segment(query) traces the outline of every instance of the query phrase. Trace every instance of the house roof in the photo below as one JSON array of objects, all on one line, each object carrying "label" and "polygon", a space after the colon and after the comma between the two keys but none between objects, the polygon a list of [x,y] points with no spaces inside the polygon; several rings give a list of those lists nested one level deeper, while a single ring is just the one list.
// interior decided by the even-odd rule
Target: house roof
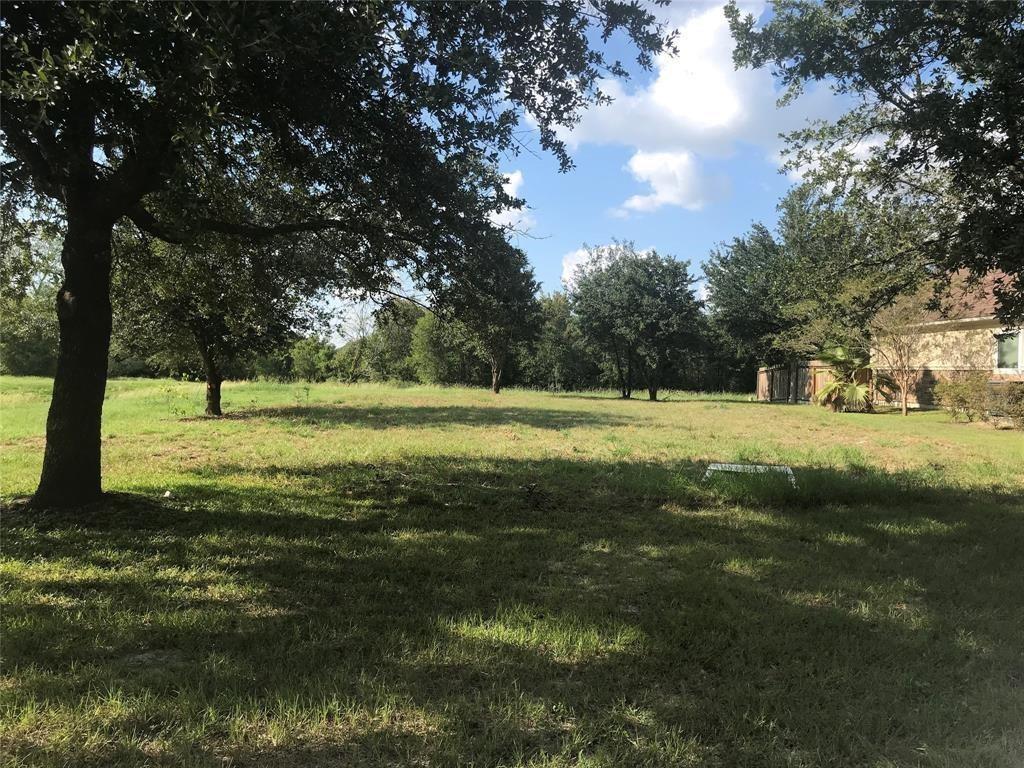
[{"label": "house roof", "polygon": [[926,312],[924,322],[930,322],[995,317],[996,311],[995,288],[1009,278],[1006,273],[999,271],[992,272],[980,279],[971,277],[966,271],[960,271],[952,277],[950,284],[942,289],[938,296],[938,306]]}]

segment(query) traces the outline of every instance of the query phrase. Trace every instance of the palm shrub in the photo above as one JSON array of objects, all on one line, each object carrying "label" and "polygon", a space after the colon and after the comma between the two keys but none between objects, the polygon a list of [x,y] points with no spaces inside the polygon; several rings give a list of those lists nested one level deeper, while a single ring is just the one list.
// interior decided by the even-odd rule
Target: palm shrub
[{"label": "palm shrub", "polygon": [[843,346],[837,346],[823,351],[818,358],[829,367],[833,379],[814,395],[817,403],[828,407],[835,412],[846,411],[869,411],[871,406],[867,381],[869,369],[869,359],[866,352]]}]

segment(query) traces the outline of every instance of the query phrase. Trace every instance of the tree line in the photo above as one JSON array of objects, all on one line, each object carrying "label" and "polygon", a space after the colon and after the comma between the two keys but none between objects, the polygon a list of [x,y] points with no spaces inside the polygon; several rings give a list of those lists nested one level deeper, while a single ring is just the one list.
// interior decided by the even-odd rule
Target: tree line
[{"label": "tree line", "polygon": [[[114,240],[117,254],[146,262],[146,275],[165,273],[161,281],[117,279],[112,290],[113,320],[109,374],[115,376],[169,376],[207,381],[207,414],[220,415],[220,387],[223,380],[259,378],[316,381],[407,381],[489,387],[496,393],[508,385],[559,391],[614,388],[628,398],[639,385],[653,401],[664,388],[751,390],[753,381],[753,357],[740,358],[721,346],[722,336],[697,297],[687,262],[652,251],[639,251],[629,241],[591,249],[567,290],[542,295],[522,252],[497,240],[486,269],[440,293],[444,300],[432,307],[399,295],[379,296],[375,312],[355,314],[347,342],[336,346],[328,339],[337,308],[309,277],[319,260],[295,249],[267,252],[263,247],[250,250],[245,259],[208,249],[181,253],[163,243]],[[47,301],[56,284],[55,243],[41,231],[21,244],[24,251],[6,263],[20,266],[21,275],[7,274],[8,283],[22,286],[5,294],[12,321],[0,344],[0,371],[25,375],[53,375],[57,358],[56,332]]]}]

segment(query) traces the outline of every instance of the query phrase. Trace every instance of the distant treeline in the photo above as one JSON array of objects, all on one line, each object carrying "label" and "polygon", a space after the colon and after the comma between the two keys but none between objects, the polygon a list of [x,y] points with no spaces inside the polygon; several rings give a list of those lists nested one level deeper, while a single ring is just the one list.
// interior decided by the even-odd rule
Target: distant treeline
[{"label": "distant treeline", "polygon": [[[373,331],[337,346],[320,336],[297,337],[288,345],[272,353],[237,357],[225,366],[226,378],[295,381],[387,382],[396,381],[489,387],[492,378],[489,364],[465,329],[457,323],[444,320],[409,301],[393,300],[377,311]],[[543,320],[535,340],[514,345],[505,373],[506,385],[561,391],[619,387],[614,362],[587,344],[564,292],[539,297]],[[669,370],[662,388],[744,392],[754,389],[755,363],[726,355],[709,322],[702,343]],[[5,334],[0,347],[0,365],[4,374],[52,376],[56,363],[56,327],[50,328],[49,302],[40,301],[38,322],[30,321],[32,313],[25,311],[16,333]],[[146,356],[133,355],[115,343],[111,356],[109,375],[123,377],[169,377],[203,381],[204,366],[197,352],[184,339],[179,346]],[[639,386],[646,387],[646,380],[637,380]]]},{"label": "distant treeline", "polygon": [[[664,389],[751,391],[755,380],[755,358],[734,353],[736,348],[696,300],[686,263],[651,252],[638,253],[629,243],[595,249],[569,291],[536,296],[519,321],[519,332],[510,339],[501,367],[502,385],[561,391],[616,388],[626,397],[639,387],[651,398]],[[242,347],[219,363],[224,379],[368,382],[402,381],[452,385],[494,386],[493,346],[473,326],[451,313],[435,313],[410,300],[397,298],[387,301],[350,332],[351,339],[336,347],[322,330],[281,336],[273,349]],[[164,325],[161,334],[146,333],[137,310],[116,314],[109,369],[110,376],[206,379],[206,366],[193,332]],[[51,316],[53,281],[42,278],[24,289],[18,302],[9,302],[8,320],[0,346],[0,370],[14,375],[52,375],[56,361],[56,325]]]}]

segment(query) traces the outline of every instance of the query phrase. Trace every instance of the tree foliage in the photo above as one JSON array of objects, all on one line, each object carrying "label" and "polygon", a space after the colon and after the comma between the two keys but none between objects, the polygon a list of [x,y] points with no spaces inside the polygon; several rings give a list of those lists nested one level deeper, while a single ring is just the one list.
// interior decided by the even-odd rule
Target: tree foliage
[{"label": "tree foliage", "polygon": [[631,397],[635,377],[639,377],[648,390],[650,399],[654,400],[667,378],[683,359],[684,352],[697,348],[699,342],[700,306],[695,297],[687,263],[653,251],[638,252],[632,242],[618,242],[611,246],[590,249],[587,261],[577,270],[572,291],[572,304],[584,333],[592,345],[603,352],[613,365],[620,392],[624,398]]},{"label": "tree foliage", "polygon": [[292,375],[299,380],[309,382],[323,381],[331,375],[335,349],[330,343],[318,336],[313,335],[298,340],[292,345],[290,350]]},{"label": "tree foliage", "polygon": [[[100,496],[100,429],[111,328],[111,241],[114,225],[127,218],[141,231],[170,242],[193,242],[203,231],[255,238],[304,231],[332,232],[333,247],[355,258],[370,278],[387,275],[403,264],[423,282],[435,284],[449,277],[448,262],[489,223],[487,214],[511,204],[494,169],[501,152],[517,150],[515,131],[521,114],[529,113],[544,146],[570,165],[556,128],[572,125],[584,106],[602,100],[599,84],[604,75],[625,76],[625,68],[590,45],[595,31],[604,41],[619,30],[631,40],[644,67],[667,43],[652,14],[639,4],[606,0],[586,8],[570,0],[536,3],[339,2],[335,3],[5,3],[2,10],[2,89],[4,181],[14,194],[56,202],[67,228],[62,253],[63,281],[57,295],[60,345],[37,505],[74,506]],[[273,168],[274,190],[263,188],[264,166]]]},{"label": "tree foliage", "polygon": [[415,366],[411,358],[413,333],[417,323],[426,312],[419,306],[409,300],[395,299],[385,303],[375,313],[375,328],[365,341],[362,366],[367,378],[372,381],[416,380]]},{"label": "tree foliage", "polygon": [[221,415],[220,386],[229,369],[244,360],[288,347],[297,335],[318,331],[326,325],[324,298],[335,280],[331,260],[324,257],[311,235],[247,243],[228,236],[207,234],[186,245],[173,245],[123,229],[116,240],[115,256],[120,268],[115,271],[112,294],[115,311],[115,340],[122,351],[157,360],[162,354],[180,355],[185,344],[196,358],[207,383],[207,415]]},{"label": "tree foliage", "polygon": [[515,344],[533,339],[539,323],[538,284],[524,252],[512,246],[498,233],[492,233],[474,254],[475,266],[467,271],[466,277],[440,294],[441,307],[467,329],[479,354],[491,368],[491,387],[495,394],[500,392],[507,363]]},{"label": "tree foliage", "polygon": [[871,404],[869,397],[870,358],[867,349],[853,347],[835,346],[820,351],[819,357],[829,368],[830,379],[815,393],[815,401],[835,411],[860,411],[869,409]]},{"label": "tree foliage", "polygon": [[793,321],[785,315],[784,309],[790,299],[790,281],[795,266],[792,259],[766,226],[756,222],[750,231],[717,248],[703,267],[707,278],[710,308],[717,324],[729,338],[734,340],[741,354],[752,354],[764,363],[773,363],[782,352],[775,343],[782,333],[792,327]]},{"label": "tree foliage", "polygon": [[410,356],[416,377],[421,382],[432,384],[481,384],[486,378],[486,363],[480,358],[474,338],[466,326],[458,321],[444,319],[429,311],[418,319],[412,333]]},{"label": "tree foliage", "polygon": [[738,343],[741,353],[752,352],[763,364],[813,357],[828,347],[861,345],[873,316],[901,295],[915,290],[928,276],[928,268],[916,244],[930,226],[930,215],[919,206],[869,199],[855,195],[837,196],[810,183],[794,187],[779,204],[780,218],[775,234],[759,223],[746,234],[717,249],[705,267],[713,319]]},{"label": "tree foliage", "polygon": [[52,299],[59,281],[59,241],[53,228],[38,220],[20,220],[11,206],[0,206],[0,334],[0,373],[15,375],[53,375],[56,365],[57,341],[57,324],[53,314]]},{"label": "tree foliage", "polygon": [[949,273],[967,267],[977,278],[997,269],[1008,274],[997,286],[1000,314],[1008,323],[1024,317],[1024,77],[1024,5],[1018,2],[883,2],[783,0],[773,3],[771,19],[761,27],[732,0],[726,10],[736,42],[735,59],[737,65],[759,67],[769,63],[793,96],[809,81],[829,80],[834,89],[855,99],[854,107],[836,121],[797,132],[790,137],[793,167],[810,167],[820,180],[853,185],[877,197],[914,198],[938,211],[935,230],[918,245],[931,262],[942,265]]},{"label": "tree foliage", "polygon": [[573,314],[568,296],[560,291],[539,298],[540,324],[535,341],[526,351],[518,365],[525,382],[534,387],[557,391],[585,390],[598,387],[600,383],[600,364],[589,351],[577,317]]}]

